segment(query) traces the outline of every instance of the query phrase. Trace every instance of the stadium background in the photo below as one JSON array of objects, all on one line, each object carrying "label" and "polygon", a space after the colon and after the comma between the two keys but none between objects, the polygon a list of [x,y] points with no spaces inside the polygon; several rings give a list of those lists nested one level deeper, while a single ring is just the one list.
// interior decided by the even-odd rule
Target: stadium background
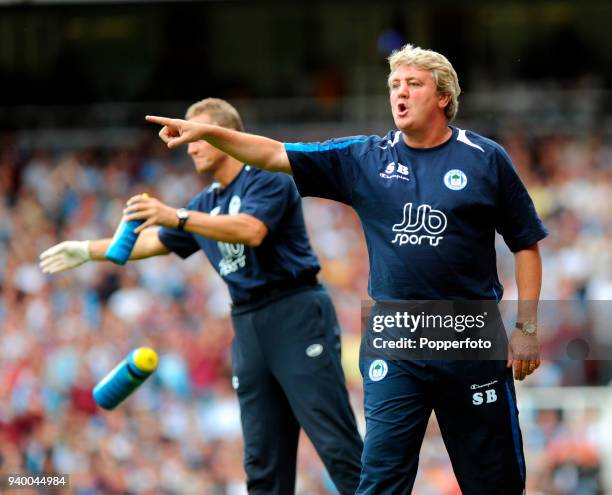
[{"label": "stadium background", "polygon": [[[385,133],[392,125],[385,88],[388,51],[408,41],[446,53],[458,71],[463,92],[457,124],[499,140],[510,153],[552,235],[542,243],[545,277],[542,298],[548,300],[602,301],[599,312],[609,321],[612,292],[611,222],[612,42],[609,31],[612,8],[608,1],[487,1],[459,2],[340,1],[250,2],[236,1],[132,3],[0,1],[0,307],[0,472],[61,472],[70,474],[76,494],[242,494],[244,478],[237,402],[231,389],[228,347],[232,337],[226,290],[201,254],[181,263],[176,256],[131,263],[125,268],[96,263],[50,278],[37,269],[38,254],[60,240],[111,236],[126,198],[143,190],[179,207],[205,183],[198,183],[185,150],[169,152],[156,139],[157,130],[142,121],[146,113],[181,116],[189,103],[207,96],[224,97],[237,106],[248,130],[284,140],[311,140],[360,133]],[[612,494],[612,373],[609,360],[549,360],[518,389],[529,479],[528,494],[570,495]],[[360,379],[356,366],[360,301],[366,297],[367,258],[359,224],[353,213],[338,203],[308,199],[305,208],[309,230],[343,326],[346,372],[357,415],[363,427]],[[102,412],[91,402],[90,389],[129,349],[146,343],[161,351],[161,366],[154,378],[115,412]],[[459,494],[436,424],[432,420],[423,446],[416,494]],[[301,445],[298,494],[334,493],[318,459],[306,440]],[[509,300],[515,298],[511,253],[500,243],[499,265]],[[570,319],[559,326],[564,335],[583,335],[589,320]],[[543,335],[545,347],[555,346],[557,335]],[[606,331],[602,343],[612,345],[612,333]]]}]

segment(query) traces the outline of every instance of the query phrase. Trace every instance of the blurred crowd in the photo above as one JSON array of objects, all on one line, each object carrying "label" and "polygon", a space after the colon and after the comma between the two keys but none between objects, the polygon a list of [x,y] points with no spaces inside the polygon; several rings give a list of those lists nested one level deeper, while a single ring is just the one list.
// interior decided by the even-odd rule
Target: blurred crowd
[{"label": "blurred crowd", "polygon": [[[124,203],[131,195],[146,192],[175,207],[182,206],[206,184],[206,178],[197,178],[184,150],[170,152],[155,141],[144,139],[125,149],[59,149],[33,149],[21,146],[14,136],[0,136],[0,345],[0,473],[37,472],[69,473],[74,494],[191,494],[236,495],[245,493],[238,404],[231,386],[229,347],[232,339],[227,289],[200,252],[184,261],[173,255],[130,263],[123,268],[107,263],[90,263],[66,273],[46,277],[38,268],[38,254],[61,240],[111,237],[119,221]],[[551,235],[541,243],[544,266],[543,300],[603,301],[592,316],[561,323],[566,337],[585,335],[584,322],[599,345],[612,345],[612,332],[601,332],[592,321],[610,322],[612,291],[612,146],[601,136],[548,135],[535,138],[515,130],[495,137],[507,148]],[[527,460],[530,494],[565,495],[604,495],[602,468],[606,421],[596,406],[572,417],[560,409],[535,409],[521,416]],[[356,364],[361,322],[360,301],[367,297],[368,260],[361,228],[353,212],[341,204],[306,198],[305,213],[311,239],[323,266],[321,277],[334,299],[343,331],[343,358],[352,400],[362,431],[361,378]],[[98,409],[91,396],[92,387],[133,348],[148,344],[160,353],[160,366],[152,378],[115,411]],[[611,369],[608,360],[548,360],[523,386],[599,386],[610,394]],[[415,493],[426,495],[460,494],[436,422],[432,419],[424,442]],[[311,445],[303,437],[299,457],[298,494],[305,495],[336,493]],[[505,299],[516,299],[512,256],[501,240],[498,245],[500,275],[506,288]],[[543,348],[554,344],[556,334],[543,332]]]}]

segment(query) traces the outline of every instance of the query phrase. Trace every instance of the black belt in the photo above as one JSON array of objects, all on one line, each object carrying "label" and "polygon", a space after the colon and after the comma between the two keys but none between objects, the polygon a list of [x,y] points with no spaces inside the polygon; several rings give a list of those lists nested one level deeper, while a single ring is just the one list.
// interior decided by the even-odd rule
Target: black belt
[{"label": "black belt", "polygon": [[300,275],[296,279],[277,282],[258,287],[250,291],[248,299],[239,303],[240,304],[252,304],[280,294],[288,291],[304,287],[317,286],[319,283],[315,273],[308,272]]}]

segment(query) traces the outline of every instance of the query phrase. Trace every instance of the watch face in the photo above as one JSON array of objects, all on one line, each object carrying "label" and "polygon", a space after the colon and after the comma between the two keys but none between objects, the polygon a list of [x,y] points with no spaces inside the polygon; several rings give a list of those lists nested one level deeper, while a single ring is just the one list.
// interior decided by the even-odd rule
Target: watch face
[{"label": "watch face", "polygon": [[178,209],[176,214],[179,219],[184,219],[188,218],[189,214],[188,210],[181,208],[182,209]]},{"label": "watch face", "polygon": [[516,327],[522,331],[523,333],[531,335],[536,333],[537,328],[535,324],[532,322],[526,322],[524,323],[518,323],[517,322]]},{"label": "watch face", "polygon": [[531,323],[525,323],[523,327],[524,331],[529,334],[533,334],[536,332],[536,328],[535,324]]}]

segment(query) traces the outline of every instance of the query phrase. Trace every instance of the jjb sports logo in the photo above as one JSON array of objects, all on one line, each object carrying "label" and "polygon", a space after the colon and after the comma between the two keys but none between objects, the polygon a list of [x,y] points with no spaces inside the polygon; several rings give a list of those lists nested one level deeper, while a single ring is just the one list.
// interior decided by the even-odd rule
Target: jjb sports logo
[{"label": "jjb sports logo", "polygon": [[[244,245],[239,243],[230,243],[218,241],[217,245],[222,257],[218,265],[220,276],[226,276],[237,271],[246,266],[246,257]],[[228,208],[228,215],[235,215],[239,213],[241,201],[239,196],[235,195],[231,199]],[[219,205],[208,213],[213,217],[219,214],[221,209]]]},{"label": "jjb sports logo", "polygon": [[369,368],[369,372],[368,374],[371,381],[376,382],[382,380],[387,375],[388,371],[388,365],[384,360],[378,359],[372,362]]},{"label": "jjb sports logo", "polygon": [[439,242],[444,238],[441,235],[447,227],[447,217],[442,211],[434,209],[429,205],[425,204],[418,206],[415,213],[412,203],[406,203],[403,212],[403,219],[401,223],[395,224],[392,228],[394,232],[398,232],[395,237],[391,242],[401,246],[406,244],[417,245],[427,243],[431,246],[438,246]]},{"label": "jjb sports logo", "polygon": [[244,245],[239,243],[228,243],[218,241],[217,245],[222,257],[218,265],[220,276],[226,276],[237,271],[246,266],[246,256],[244,252]]}]

